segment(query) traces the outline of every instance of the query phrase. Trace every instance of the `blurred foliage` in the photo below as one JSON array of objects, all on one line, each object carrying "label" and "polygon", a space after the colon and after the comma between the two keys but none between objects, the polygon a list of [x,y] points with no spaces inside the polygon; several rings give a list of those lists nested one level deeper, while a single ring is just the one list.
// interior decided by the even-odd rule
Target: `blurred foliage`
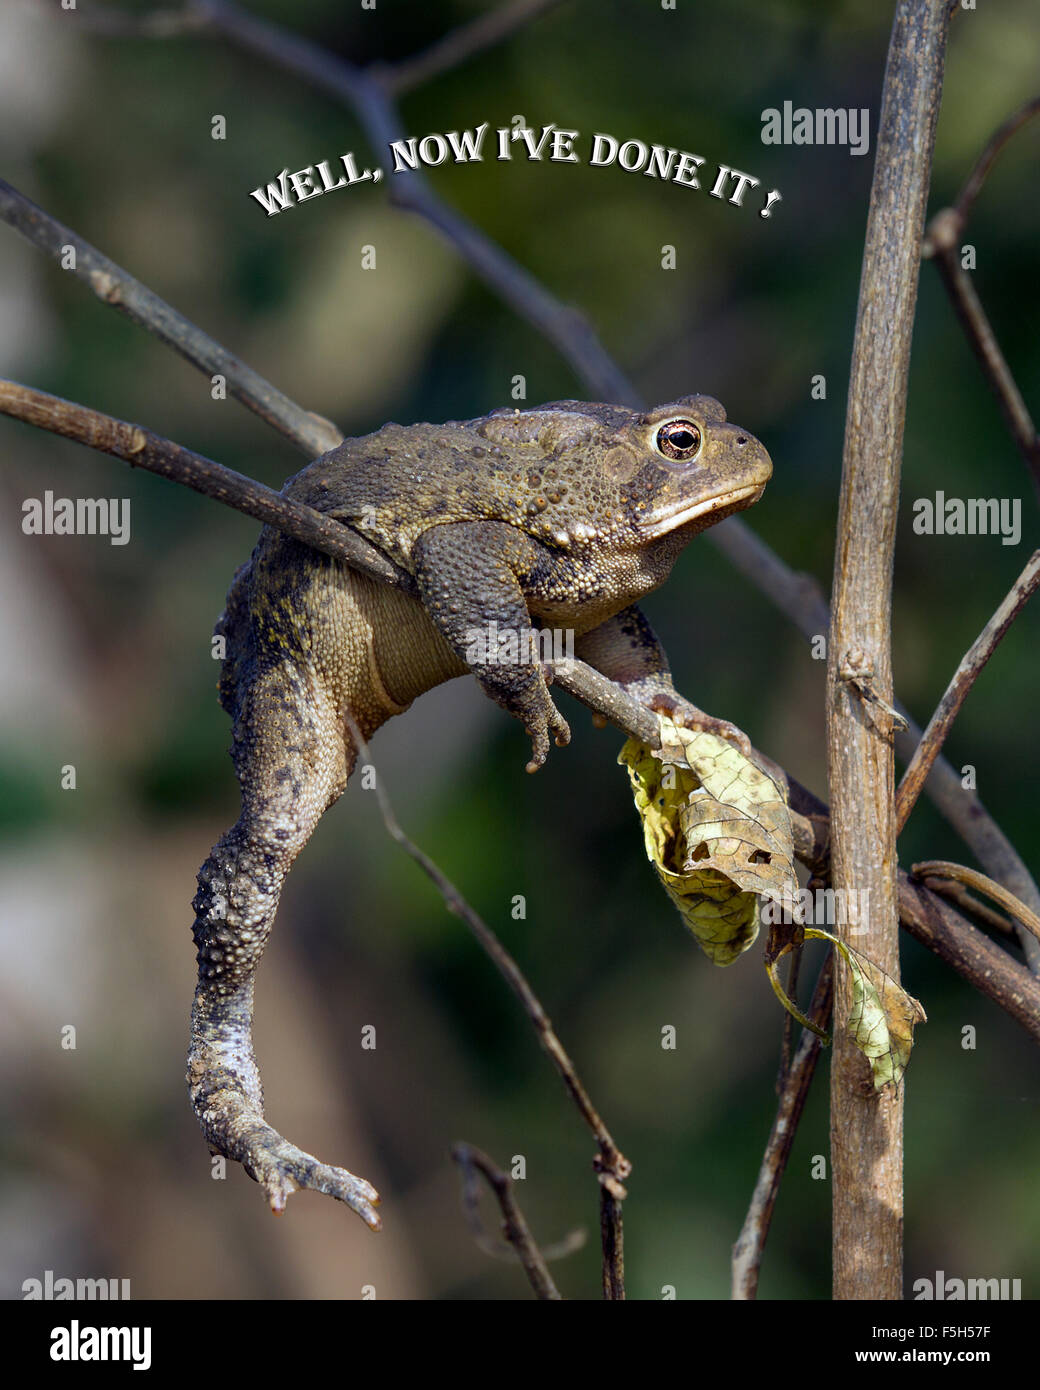
[{"label": "blurred foliage", "polygon": [[[179,1084],[189,994],[191,872],[237,805],[208,638],[231,576],[256,537],[252,522],[152,478],[6,421],[0,427],[1,478],[17,565],[2,604],[14,652],[0,733],[0,815],[10,838],[6,903],[37,904],[51,926],[37,939],[10,922],[19,980],[36,980],[29,1008],[46,1019],[57,976],[72,990],[79,970],[45,963],[72,936],[102,1022],[70,1081],[28,1023],[7,1102],[32,1139],[33,1163],[7,1166],[16,1197],[7,1296],[41,1268],[132,1276],[136,1295],[356,1296],[375,1255],[338,1211],[309,1220],[299,1196],[284,1220],[310,1235],[292,1259],[247,1180],[207,1187],[207,1159]],[[594,131],[678,146],[751,173],[784,195],[772,218],[618,169],[492,161],[430,170],[435,189],[589,320],[650,402],[707,391],[769,446],[776,475],[749,523],[792,565],[829,589],[847,378],[872,161],[839,148],[762,146],[760,111],[781,104],[870,107],[872,151],[891,7],[860,0],[758,0],[677,6],[577,0],[403,99],[403,122],[414,135],[524,118]],[[511,377],[524,374],[530,403],[586,394],[554,350],[471,275],[429,227],[388,210],[383,189],[363,185],[266,220],[247,192],[280,172],[367,148],[353,116],[303,83],[207,38],[101,40],[11,0],[0,143],[5,175],[292,395],[356,435],[395,421],[463,419],[508,403]],[[772,1115],[781,1017],[754,951],[725,973],[704,961],[652,877],[616,754],[621,741],[561,696],[576,737],[536,778],[524,777],[525,734],[459,681],[380,733],[374,753],[402,822],[500,933],[534,983],[622,1148],[635,1163],[625,1227],[631,1297],[720,1297]],[[383,1188],[387,1226],[407,1234],[407,1259],[379,1296],[523,1297],[521,1276],[469,1246],[446,1150],[456,1138],[528,1160],[522,1202],[540,1240],[584,1223],[591,1243],[554,1272],[566,1296],[592,1297],[599,1286],[592,1148],[508,991],[430,887],[390,843],[355,785],[322,824],[291,877],[260,986],[261,1062],[292,1054],[267,1087],[275,1118],[320,1037],[327,1068],[315,1107],[332,1112],[345,1094],[377,1165],[325,1151]],[[1036,533],[1033,491],[930,266],[925,265],[914,341],[895,590],[895,671],[900,697],[924,721],[960,657],[1018,573]],[[1019,1278],[1029,1298],[1040,1282],[1036,1058],[1024,1035],[919,946],[907,940],[903,980],[929,1011],[907,1077],[907,1283],[936,1271]],[[275,486],[302,464],[287,444],[232,402],[214,402],[202,376],[0,229],[0,349],[4,373],[146,425]],[[646,606],[670,653],[678,685],[702,707],[734,721],[805,784],[825,791],[822,666],[770,604],[701,540]],[[1035,90],[1040,17],[1028,0],[995,0],[954,22],[930,210],[951,200],[992,129]],[[975,765],[983,800],[1037,870],[1035,659],[1040,613],[1028,609],[971,695],[947,748],[956,765]],[[1040,349],[1035,324],[1038,126],[1004,152],[971,219],[978,287],[1026,397],[1040,408]],[[812,1155],[827,1153],[826,1068],[822,1066],[796,1144],[763,1270],[762,1297],[828,1297],[829,1185],[809,1178]],[[405,58],[482,9],[474,4],[258,0],[252,7],[358,62]],[[22,543],[19,501],[43,492],[132,498],[133,543],[117,549],[88,538]],[[913,535],[911,501],[935,493],[1023,498],[1024,543]],[[952,831],[923,803],[902,838],[902,860],[963,856]],[[103,1155],[110,1144],[129,1176],[104,1200],[46,1155]],[[284,1009],[301,1030],[273,1044],[279,971],[292,969]],[[38,1101],[42,1075],[61,1097],[58,1136]],[[57,791],[56,753],[81,768],[76,794]],[[358,1028],[378,1023],[378,1053],[359,1052]],[[184,924],[168,944],[151,936],[158,918]],[[378,246],[378,271],[359,269],[363,244]],[[227,140],[210,139],[212,114],[227,116]],[[663,1025],[677,1026],[678,1050],[661,1051]],[[816,373],[827,376],[827,400],[809,398]],[[960,1047],[965,1024],[978,1028],[977,1050]],[[659,269],[666,244],[677,248],[676,270]]]}]

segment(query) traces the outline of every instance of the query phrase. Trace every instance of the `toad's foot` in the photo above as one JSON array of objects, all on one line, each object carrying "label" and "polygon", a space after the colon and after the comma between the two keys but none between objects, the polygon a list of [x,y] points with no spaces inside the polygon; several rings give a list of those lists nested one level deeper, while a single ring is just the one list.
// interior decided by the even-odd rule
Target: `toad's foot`
[{"label": "toad's foot", "polygon": [[347,1205],[373,1230],[381,1230],[381,1220],[375,1208],[379,1203],[379,1195],[368,1182],[345,1169],[325,1164],[288,1141],[262,1120],[254,1121],[248,1152],[240,1160],[246,1170],[264,1189],[273,1212],[278,1215],[284,1210],[288,1195],[302,1188],[308,1188],[331,1196]]},{"label": "toad's foot", "polygon": [[532,743],[532,753],[525,769],[528,773],[535,773],[545,764],[550,744],[550,734],[557,747],[566,746],[571,741],[571,731],[568,723],[558,710],[547,690],[547,686],[552,674],[551,667],[540,667],[541,682],[532,683],[532,687],[516,704],[515,709],[511,708],[524,722]]},{"label": "toad's foot", "polygon": [[714,734],[732,743],[747,757],[751,757],[752,745],[747,734],[730,722],[709,715],[679,695],[660,694],[655,696],[650,707],[657,713],[664,714],[687,729]]},{"label": "toad's foot", "polygon": [[194,1109],[212,1150],[242,1164],[248,1174],[264,1189],[273,1213],[283,1213],[288,1196],[304,1187],[332,1196],[356,1212],[372,1230],[381,1230],[381,1220],[375,1209],[381,1199],[371,1184],[346,1170],[325,1164],[287,1140],[265,1121],[253,1100],[235,1085],[228,1085],[229,1076],[197,1071],[193,1065],[189,1072]]}]

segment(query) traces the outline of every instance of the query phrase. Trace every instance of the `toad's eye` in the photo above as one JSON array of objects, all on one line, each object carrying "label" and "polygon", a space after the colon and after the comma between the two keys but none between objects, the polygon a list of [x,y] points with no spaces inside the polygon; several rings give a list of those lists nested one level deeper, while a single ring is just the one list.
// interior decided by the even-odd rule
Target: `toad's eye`
[{"label": "toad's eye", "polygon": [[702,434],[698,425],[690,420],[682,419],[673,419],[660,426],[654,437],[654,445],[659,453],[670,460],[686,461],[692,458],[699,452],[702,442]]}]

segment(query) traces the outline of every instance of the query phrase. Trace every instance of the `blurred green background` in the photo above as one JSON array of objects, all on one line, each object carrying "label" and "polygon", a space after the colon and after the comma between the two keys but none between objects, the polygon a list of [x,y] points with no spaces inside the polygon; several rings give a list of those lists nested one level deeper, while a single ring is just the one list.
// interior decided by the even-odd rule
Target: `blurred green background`
[{"label": "blurred green background", "polygon": [[[82,448],[0,420],[4,530],[0,562],[0,757],[2,992],[0,1288],[9,1299],[42,1273],[130,1278],[133,1297],[339,1297],[526,1298],[521,1273],[482,1254],[465,1228],[449,1149],[460,1138],[527,1165],[520,1196],[537,1239],[548,1244],[583,1226],[589,1243],[553,1269],[565,1297],[598,1296],[594,1149],[507,989],[419,872],[391,843],[356,785],[327,816],[290,877],[258,988],[258,1045],[271,1121],[301,1145],[372,1180],[384,1196],[381,1237],[313,1193],[296,1196],[277,1223],[240,1168],[215,1183],[182,1084],[194,966],[190,907],[196,869],[238,808],[209,637],[233,571],[248,556],[258,528],[246,518]],[[748,521],[789,563],[829,589],[849,356],[891,4],[760,0],[677,6],[574,1],[403,99],[403,124],[413,134],[525,120],[573,127],[678,146],[747,171],[784,194],[772,218],[615,168],[492,162],[431,170],[434,188],[590,321],[649,402],[706,391],[768,445],[776,475]],[[428,226],[388,208],[383,187],[360,186],[267,220],[247,193],[282,170],[369,149],[351,114],[301,83],[206,36],[154,41],[88,35],[59,7],[0,0],[0,172],[310,409],[358,435],[384,423],[471,417],[508,403],[512,376],[526,376],[528,403],[588,394],[556,352],[489,292]],[[561,694],[575,740],[527,778],[525,733],[464,680],[435,691],[379,735],[373,753],[401,821],[499,932],[537,989],[634,1171],[625,1215],[629,1296],[727,1297],[730,1261],[773,1112],[781,1017],[755,949],[725,972],[703,958],[652,877],[617,754],[621,741]],[[1035,1051],[1018,1027],[908,938],[903,980],[929,1011],[906,1081],[906,1284],[935,1275],[1020,1278],[1026,1299],[1040,1288],[1039,1097]],[[900,696],[924,722],[959,659],[1018,573],[1037,533],[1033,491],[930,266],[924,266],[914,342],[895,589],[895,674]],[[0,371],[145,425],[276,487],[302,464],[293,449],[233,401],[214,402],[205,378],[0,226]],[[669,650],[678,686],[824,795],[823,668],[789,624],[702,539],[645,607]],[[951,200],[992,129],[1037,89],[1040,13],[1028,0],[994,0],[953,24],[930,210]],[[971,695],[947,748],[956,765],[974,764],[984,802],[1037,870],[1036,608],[1026,611]],[[1040,399],[1036,312],[1038,127],[1022,133],[997,164],[970,225],[978,287],[1027,400]],[[825,1063],[799,1132],[767,1250],[760,1297],[828,1298],[830,1185],[809,1172],[828,1147]],[[361,63],[409,56],[486,7],[470,4],[259,0],[252,8]],[[761,145],[761,111],[784,102],[871,108],[871,152]],[[935,493],[1023,498],[1023,542],[913,535],[911,504]],[[54,494],[132,498],[133,541],[22,536],[22,499]],[[967,855],[930,806],[922,803],[901,841],[901,861]],[[76,764],[77,790],[59,790],[64,763]],[[227,116],[227,140],[209,138],[213,114]],[[364,244],[377,246],[378,270],[361,271]],[[810,399],[810,377],[826,376],[827,400]],[[377,1026],[378,1050],[360,1050],[365,1024]],[[64,1024],[77,1026],[76,1051],[58,1046]],[[664,1024],[678,1029],[677,1050],[660,1049]],[[676,270],[659,268],[663,245],[676,246]],[[511,920],[513,895],[526,896],[527,920]]]}]

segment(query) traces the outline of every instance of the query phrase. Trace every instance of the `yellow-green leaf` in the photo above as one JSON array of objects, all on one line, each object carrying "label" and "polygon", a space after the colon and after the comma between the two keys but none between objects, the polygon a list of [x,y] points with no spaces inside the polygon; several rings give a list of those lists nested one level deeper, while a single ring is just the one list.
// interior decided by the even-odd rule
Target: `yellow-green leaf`
[{"label": "yellow-green leaf", "polygon": [[876,1090],[900,1080],[908,1063],[913,1044],[913,1030],[916,1023],[926,1021],[926,1014],[920,1003],[874,963],[851,948],[844,946],[843,950],[853,973],[853,1004],[846,1024],[855,1044],[869,1060]]},{"label": "yellow-green leaf", "polygon": [[687,730],[660,715],[661,747],[655,751],[634,739],[626,744],[618,760],[628,768],[636,807],[641,817],[647,854],[668,894],[705,953],[718,965],[728,965],[753,943],[758,933],[758,895],[784,902],[797,892],[789,818],[784,791],[767,773],[732,744],[712,734]]},{"label": "yellow-green leaf", "polygon": [[[805,928],[804,937],[830,941],[848,963],[852,974],[853,996],[851,1009],[845,1026],[853,1041],[870,1063],[875,1089],[898,1083],[906,1069],[912,1048],[914,1025],[927,1020],[923,1006],[876,964],[830,933],[816,928]],[[766,966],[774,989],[787,1009],[801,1022],[826,1037],[815,1025],[805,1018],[783,991],[776,977],[774,961]]]}]

